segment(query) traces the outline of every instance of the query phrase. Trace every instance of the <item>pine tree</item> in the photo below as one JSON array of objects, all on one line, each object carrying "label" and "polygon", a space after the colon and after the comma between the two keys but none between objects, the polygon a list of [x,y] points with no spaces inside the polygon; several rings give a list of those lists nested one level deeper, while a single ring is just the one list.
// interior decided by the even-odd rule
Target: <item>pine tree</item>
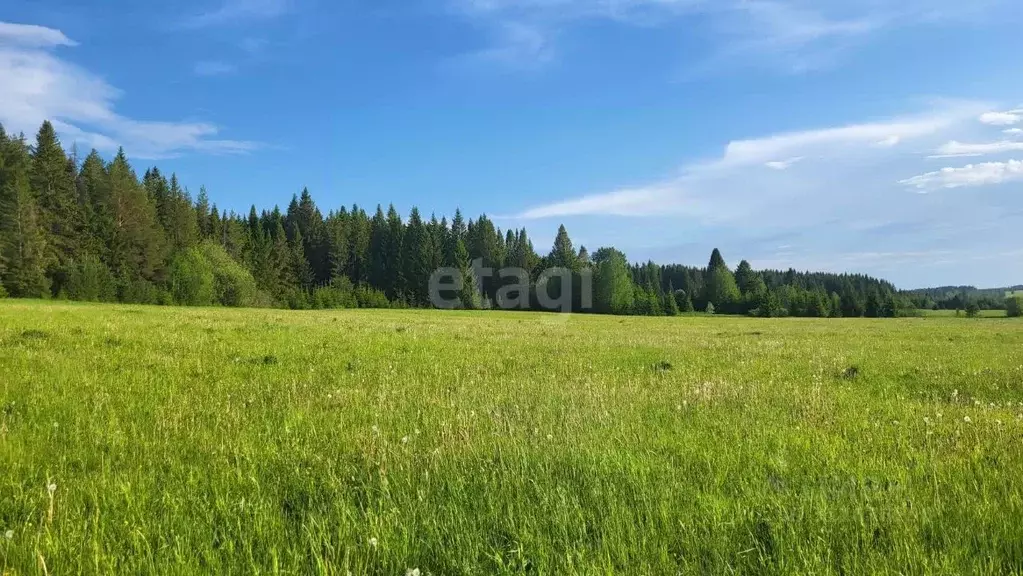
[{"label": "pine tree", "polygon": [[456,260],[459,264],[459,268],[462,276],[462,284],[459,294],[462,309],[474,310],[482,308],[482,296],[479,290],[478,279],[474,269],[471,264],[469,254],[464,242],[459,238],[456,243],[454,252]]},{"label": "pine tree", "polygon": [[673,284],[669,280],[669,289],[664,295],[664,309],[667,316],[677,316],[681,313],[676,299],[675,290]]},{"label": "pine tree", "polygon": [[570,238],[564,225],[560,225],[554,243],[552,250],[548,258],[549,262],[552,267],[560,267],[572,270],[578,269],[578,256],[574,249]]},{"label": "pine tree", "polygon": [[395,208],[392,204],[387,212],[388,241],[385,252],[386,268],[385,285],[384,290],[389,299],[393,301],[405,299],[406,289],[402,264],[402,257],[404,237],[404,226]]},{"label": "pine tree", "polygon": [[682,303],[680,307],[680,312],[685,313],[691,313],[695,311],[695,308],[692,300],[688,293],[684,293]]},{"label": "pine tree", "polygon": [[409,303],[415,306],[422,306],[428,304],[428,285],[431,272],[432,248],[428,230],[421,217],[417,208],[413,207],[409,217],[402,247],[402,264],[403,274],[406,284],[406,296]]},{"label": "pine tree", "polygon": [[368,253],[368,283],[375,289],[383,291],[388,290],[388,252],[390,244],[390,230],[382,208],[379,204],[370,224],[370,237]]},{"label": "pine tree", "polygon": [[296,229],[294,239],[289,241],[289,249],[290,255],[289,262],[292,273],[292,277],[297,287],[304,291],[311,289],[314,279],[312,270],[305,256],[303,237],[301,231]]},{"label": "pine tree", "polygon": [[4,263],[3,284],[7,293],[15,297],[41,298],[49,295],[49,282],[45,274],[46,249],[44,237],[38,219],[38,209],[31,188],[31,158],[23,138],[11,139],[4,136],[0,141],[0,155],[4,159],[0,163],[0,251],[3,255]]},{"label": "pine tree", "polygon": [[114,222],[110,247],[110,268],[123,280],[143,279],[149,281],[159,279],[164,265],[164,240],[156,218],[155,207],[149,200],[145,191],[140,185],[125,156],[120,149],[108,168],[108,179],[110,200]]},{"label": "pine tree", "polygon": [[39,224],[46,240],[45,260],[49,276],[66,275],[66,270],[74,260],[80,256],[80,237],[83,225],[76,184],[76,169],[67,157],[50,122],[44,121],[38,133],[32,157],[30,184],[38,209]]}]

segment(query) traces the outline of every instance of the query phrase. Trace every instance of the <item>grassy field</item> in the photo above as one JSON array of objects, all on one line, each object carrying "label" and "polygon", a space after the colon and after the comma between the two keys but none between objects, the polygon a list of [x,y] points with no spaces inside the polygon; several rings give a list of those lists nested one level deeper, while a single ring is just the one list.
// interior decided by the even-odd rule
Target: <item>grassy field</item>
[{"label": "grassy field", "polygon": [[[966,319],[965,311],[959,311],[958,316],[955,310],[935,310],[925,309],[919,311],[923,317],[932,318],[961,318]],[[1006,310],[980,310],[978,314],[979,318],[1006,318]]]},{"label": "grassy field", "polygon": [[0,573],[241,574],[766,574],[1021,574],[1023,564],[1023,321],[981,319],[829,320],[722,318],[626,318],[486,312],[382,311],[295,312],[82,305],[7,300],[0,310]]}]

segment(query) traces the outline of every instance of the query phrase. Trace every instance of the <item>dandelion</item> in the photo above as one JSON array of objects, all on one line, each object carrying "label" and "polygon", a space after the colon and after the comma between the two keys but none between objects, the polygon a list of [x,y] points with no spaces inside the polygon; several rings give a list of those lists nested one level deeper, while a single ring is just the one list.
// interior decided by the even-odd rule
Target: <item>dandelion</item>
[{"label": "dandelion", "polygon": [[55,492],[58,486],[54,483],[50,483],[47,487],[47,489],[48,495],[52,497]]},{"label": "dandelion", "polygon": [[368,541],[369,544],[371,548],[376,548],[378,544],[378,540],[374,537],[370,537]]},{"label": "dandelion", "polygon": [[7,530],[5,533],[5,538],[8,540],[12,540],[14,536],[14,531],[12,530]]},{"label": "dandelion", "polygon": [[968,416],[964,416],[964,422],[967,423],[971,423],[972,421],[970,417]]}]

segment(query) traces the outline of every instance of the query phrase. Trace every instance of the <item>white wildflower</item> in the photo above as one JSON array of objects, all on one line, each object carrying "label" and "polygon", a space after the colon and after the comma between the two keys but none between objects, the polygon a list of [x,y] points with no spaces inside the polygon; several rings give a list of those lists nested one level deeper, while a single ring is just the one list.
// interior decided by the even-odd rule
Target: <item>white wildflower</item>
[{"label": "white wildflower", "polygon": [[368,541],[369,545],[373,548],[376,548],[378,544],[378,539],[374,537],[370,537]]},{"label": "white wildflower", "polygon": [[420,571],[417,567],[413,569],[408,569],[406,572],[406,576],[420,576]]},{"label": "white wildflower", "polygon": [[968,416],[964,416],[964,422],[969,423],[973,422],[972,421],[970,417]]},{"label": "white wildflower", "polygon": [[402,445],[403,444],[407,444],[409,440],[409,438],[408,436],[404,436],[401,440]]},{"label": "white wildflower", "polygon": [[7,530],[5,533],[5,538],[8,540],[12,540],[14,536],[14,531],[12,530]]},{"label": "white wildflower", "polygon": [[58,486],[54,483],[50,483],[47,487],[47,491],[50,496],[52,496],[55,492]]}]

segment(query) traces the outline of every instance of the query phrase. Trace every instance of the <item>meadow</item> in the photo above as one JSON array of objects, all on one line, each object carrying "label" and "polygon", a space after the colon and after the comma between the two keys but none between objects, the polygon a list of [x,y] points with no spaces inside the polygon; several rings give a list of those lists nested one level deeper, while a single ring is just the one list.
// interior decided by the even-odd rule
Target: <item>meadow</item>
[{"label": "meadow", "polygon": [[1023,322],[1010,319],[921,318],[874,320],[751,319],[723,317],[631,318],[503,312],[375,311],[301,312],[123,306],[6,300],[0,311],[0,574],[732,574],[1021,574],[1023,565]]}]

